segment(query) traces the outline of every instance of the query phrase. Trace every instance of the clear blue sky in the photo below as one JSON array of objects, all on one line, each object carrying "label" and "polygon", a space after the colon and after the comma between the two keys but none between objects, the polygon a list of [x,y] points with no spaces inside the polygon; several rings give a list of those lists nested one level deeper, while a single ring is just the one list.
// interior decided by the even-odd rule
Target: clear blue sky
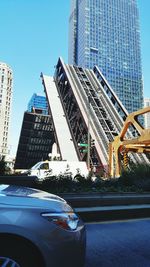
[{"label": "clear blue sky", "polygon": [[[8,64],[12,67],[14,75],[14,87],[12,111],[11,136],[10,140],[12,152],[12,154],[15,154],[17,148],[24,111],[27,109],[27,104],[34,92],[43,92],[43,88],[41,84],[40,73],[43,72],[44,74],[53,75],[54,71],[54,66],[57,62],[59,56],[62,56],[65,62],[67,62],[68,56],[68,22],[70,6],[70,0],[0,0],[0,34],[1,38],[0,43],[0,61],[6,62]],[[150,34],[149,29],[150,21],[150,17],[149,13],[150,9],[150,0],[137,0],[140,12],[142,60],[144,81],[144,97],[150,97],[150,91],[149,87],[150,81],[150,76],[149,72],[150,68]]]}]

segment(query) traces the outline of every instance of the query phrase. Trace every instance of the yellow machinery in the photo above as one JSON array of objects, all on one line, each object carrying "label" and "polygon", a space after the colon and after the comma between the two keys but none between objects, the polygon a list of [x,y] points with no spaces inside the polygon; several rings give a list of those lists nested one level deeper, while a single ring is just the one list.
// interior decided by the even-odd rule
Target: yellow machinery
[{"label": "yellow machinery", "polygon": [[[119,135],[115,137],[114,141],[113,142],[109,144],[109,173],[111,177],[119,177],[121,172],[121,166],[122,154],[123,156],[123,162],[124,168],[126,168],[128,164],[128,152],[143,153],[149,153],[150,151],[150,129],[146,129],[141,126],[137,119],[138,116],[150,112],[150,107],[146,107],[130,114],[129,114],[124,123],[124,125]],[[134,137],[135,138],[129,139],[127,136],[127,132],[128,130],[132,125],[134,130],[138,132],[138,136]]]}]

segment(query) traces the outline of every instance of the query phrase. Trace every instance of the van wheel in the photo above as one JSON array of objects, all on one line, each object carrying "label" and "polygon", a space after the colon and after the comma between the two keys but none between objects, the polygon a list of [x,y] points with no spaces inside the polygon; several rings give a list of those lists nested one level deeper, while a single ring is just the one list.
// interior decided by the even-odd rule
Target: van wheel
[{"label": "van wheel", "polygon": [[76,176],[75,174],[74,181],[78,182],[82,182],[84,180],[83,176],[82,176],[79,174],[77,174]]}]

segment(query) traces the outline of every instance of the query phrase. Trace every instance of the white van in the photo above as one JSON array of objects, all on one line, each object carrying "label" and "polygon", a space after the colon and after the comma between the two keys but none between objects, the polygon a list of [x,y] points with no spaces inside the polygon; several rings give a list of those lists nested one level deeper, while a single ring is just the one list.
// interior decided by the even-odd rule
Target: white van
[{"label": "white van", "polygon": [[76,175],[80,175],[86,178],[87,177],[89,172],[88,171],[87,167],[86,162],[78,161],[43,161],[39,162],[35,165],[29,170],[30,174],[28,175],[36,176],[40,179],[42,180],[46,178],[46,177],[63,175],[64,176],[71,176],[73,179]]}]

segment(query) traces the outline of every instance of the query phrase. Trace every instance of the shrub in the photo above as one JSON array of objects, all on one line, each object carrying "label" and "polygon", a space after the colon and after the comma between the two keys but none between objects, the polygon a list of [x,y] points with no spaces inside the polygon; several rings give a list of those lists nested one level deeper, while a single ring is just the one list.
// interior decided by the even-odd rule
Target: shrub
[{"label": "shrub", "polygon": [[129,170],[123,170],[123,171],[119,180],[120,183],[125,186],[134,186],[138,189],[140,189],[144,191],[150,191],[150,165],[146,164],[132,164]]},{"label": "shrub", "polygon": [[4,175],[9,173],[10,171],[10,170],[7,166],[7,164],[3,156],[2,159],[0,161],[0,175]]}]

